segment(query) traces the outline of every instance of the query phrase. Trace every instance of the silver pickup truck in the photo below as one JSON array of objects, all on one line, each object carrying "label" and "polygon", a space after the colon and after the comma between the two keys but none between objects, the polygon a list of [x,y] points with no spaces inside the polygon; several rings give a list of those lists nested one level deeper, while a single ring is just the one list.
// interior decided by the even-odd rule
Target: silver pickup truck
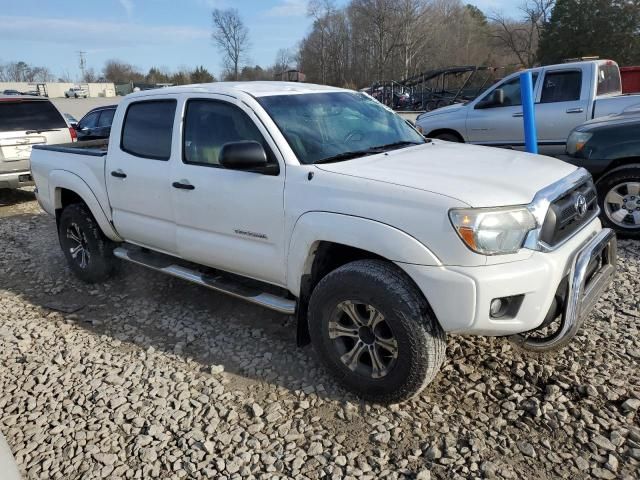
[{"label": "silver pickup truck", "polygon": [[[593,60],[547,66],[531,69],[534,82],[534,97],[539,149],[541,154],[554,155],[564,153],[566,141],[570,132],[577,126],[590,119],[620,113],[627,110],[640,109],[640,95],[622,95],[619,66],[611,60]],[[453,105],[422,114],[415,119],[418,129],[427,137],[453,141],[519,149],[524,150],[524,140],[519,71],[497,83],[473,101]]]}]

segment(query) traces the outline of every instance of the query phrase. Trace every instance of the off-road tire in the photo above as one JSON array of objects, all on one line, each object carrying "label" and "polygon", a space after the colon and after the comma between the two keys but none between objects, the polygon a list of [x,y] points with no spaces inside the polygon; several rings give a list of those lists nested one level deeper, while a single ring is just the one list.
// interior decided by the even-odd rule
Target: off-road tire
[{"label": "off-road tire", "polygon": [[[87,283],[95,283],[105,281],[114,271],[115,260],[113,254],[114,243],[105,236],[89,210],[84,204],[77,203],[66,206],[60,216],[58,229],[59,241],[64,254],[71,269],[78,278]],[[70,251],[77,245],[68,235],[70,228],[74,235],[76,230],[80,232],[88,254],[84,267],[76,255],[75,259]]]},{"label": "off-road tire", "polygon": [[598,200],[601,211],[600,216],[603,226],[614,230],[623,237],[629,238],[640,239],[640,229],[636,228],[626,228],[615,223],[608,216],[604,203],[606,197],[609,192],[618,185],[627,182],[635,182],[640,183],[640,164],[635,164],[624,167],[620,167],[606,174],[597,181]]},{"label": "off-road tire", "polygon": [[[325,276],[313,290],[309,304],[308,316],[311,341],[318,357],[341,384],[364,399],[385,404],[401,402],[416,396],[434,379],[445,357],[446,340],[445,335],[426,301],[407,275],[392,263],[379,260],[359,260],[344,265]],[[329,335],[329,323],[333,313],[339,304],[345,301],[361,302],[373,307],[383,314],[397,342],[397,356],[391,370],[381,378],[371,378],[352,371],[341,361],[339,353]]]}]

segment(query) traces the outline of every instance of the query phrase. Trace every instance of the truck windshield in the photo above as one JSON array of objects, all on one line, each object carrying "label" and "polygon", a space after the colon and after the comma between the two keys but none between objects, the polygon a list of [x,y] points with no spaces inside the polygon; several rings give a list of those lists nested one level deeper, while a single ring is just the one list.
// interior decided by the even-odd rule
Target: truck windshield
[{"label": "truck windshield", "polygon": [[268,96],[258,98],[259,102],[275,122],[301,163],[307,164],[346,160],[388,150],[427,142],[424,138],[400,117],[366,94],[354,92],[327,92],[319,93]]}]

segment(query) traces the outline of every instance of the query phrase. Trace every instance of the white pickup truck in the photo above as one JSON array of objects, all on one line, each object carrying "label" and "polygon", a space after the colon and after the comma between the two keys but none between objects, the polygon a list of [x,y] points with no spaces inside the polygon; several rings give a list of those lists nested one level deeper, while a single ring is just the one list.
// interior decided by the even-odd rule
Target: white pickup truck
[{"label": "white pickup truck", "polygon": [[[563,154],[569,133],[577,126],[591,119],[619,113],[631,109],[640,109],[640,95],[622,95],[621,79],[618,65],[610,60],[592,60],[533,68],[535,110],[539,149],[540,153],[552,155]],[[416,119],[417,128],[429,138],[438,138],[451,141],[511,148],[523,150],[525,145],[523,124],[519,72],[504,78],[473,101],[453,105],[419,115]]]},{"label": "white pickup truck", "polygon": [[593,183],[587,171],[553,159],[512,151],[426,140],[412,126],[365,94],[330,87],[280,82],[253,82],[194,85],[130,94],[118,105],[108,145],[35,146],[31,158],[39,203],[57,221],[60,243],[72,271],[87,282],[103,281],[112,271],[115,256],[297,317],[299,344],[311,341],[319,357],[345,386],[373,401],[396,402],[412,397],[434,378],[445,356],[445,333],[506,336],[527,350],[548,351],[568,344],[610,281],[615,267],[616,238],[611,230],[601,228]]}]

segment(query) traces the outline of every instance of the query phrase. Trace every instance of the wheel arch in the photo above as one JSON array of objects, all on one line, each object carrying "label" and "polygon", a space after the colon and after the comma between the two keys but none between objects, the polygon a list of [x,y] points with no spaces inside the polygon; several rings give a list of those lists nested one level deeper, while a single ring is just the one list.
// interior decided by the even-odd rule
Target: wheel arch
[{"label": "wheel arch", "polygon": [[[289,290],[298,298],[297,319],[297,336],[299,345],[306,345],[309,341],[307,314],[308,302],[314,288],[323,277],[341,266],[356,260],[370,259],[383,260],[392,263],[398,262],[421,263],[428,265],[440,265],[438,258],[426,247],[408,234],[386,224],[363,218],[325,212],[312,212],[304,215],[297,221],[291,240],[287,265]],[[403,272],[419,292],[424,296],[415,281],[407,274]]]},{"label": "wheel arch", "polygon": [[608,169],[601,174],[595,184],[597,184],[604,178],[612,174],[624,169],[629,168],[636,168],[640,169],[640,157],[627,157],[623,158],[619,158],[611,161]]},{"label": "wheel arch", "polygon": [[65,207],[73,203],[82,203],[86,205],[106,237],[115,241],[122,241],[122,238],[117,233],[92,190],[79,176],[65,171],[55,171],[50,174],[49,181],[51,186],[55,186],[51,189],[52,202],[55,212],[57,222],[60,214]]},{"label": "wheel arch", "polygon": [[429,132],[425,137],[429,138],[433,138],[441,134],[451,134],[455,136],[459,139],[460,143],[465,143],[465,140],[463,136],[457,130],[450,128],[438,128],[440,129],[435,129]]}]

